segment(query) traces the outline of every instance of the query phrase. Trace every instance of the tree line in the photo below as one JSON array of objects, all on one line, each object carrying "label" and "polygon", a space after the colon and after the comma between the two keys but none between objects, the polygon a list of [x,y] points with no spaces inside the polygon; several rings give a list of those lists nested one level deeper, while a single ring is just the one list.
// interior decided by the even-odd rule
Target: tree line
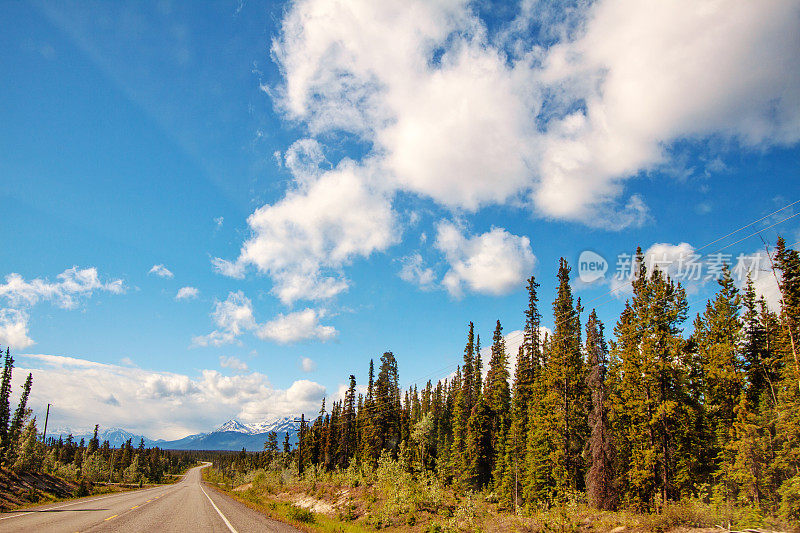
[{"label": "tree line", "polygon": [[142,439],[135,448],[130,439],[119,448],[112,447],[107,439],[101,443],[98,434],[100,425],[95,425],[93,436],[87,441],[83,438],[77,443],[71,434],[66,437],[50,438],[45,442],[38,430],[36,418],[27,404],[34,378],[30,373],[24,382],[16,410],[11,411],[12,378],[14,365],[13,357],[8,347],[5,352],[2,377],[0,384],[0,466],[21,473],[31,473],[42,472],[84,484],[93,482],[156,483],[167,481],[167,476],[178,473],[197,462],[197,454],[193,452],[164,451],[157,447],[147,448]]},{"label": "tree line", "polygon": [[691,497],[753,505],[800,520],[800,368],[797,353],[800,330],[800,256],[780,239],[773,259],[781,296],[780,309],[774,312],[756,292],[750,277],[739,291],[727,267],[718,281],[719,290],[694,319],[691,335],[684,335],[689,310],[685,289],[659,269],[647,269],[641,249],[637,249],[632,294],[609,334],[593,309],[582,324],[583,308],[570,287],[570,267],[562,257],[557,271],[558,291],[552,306],[554,326],[551,334],[543,329],[535,278],[528,279],[523,338],[512,380],[502,326],[496,321],[487,371],[482,370],[480,338],[469,323],[463,361],[451,378],[400,391],[397,362],[392,352],[382,354],[377,371],[370,360],[366,394],[357,393],[355,375],[350,375],[348,392],[327,411],[324,399],[317,418],[301,427],[299,463],[327,470],[371,467],[386,453],[413,472],[429,471],[457,489],[489,491],[503,507],[548,506],[582,496],[597,509],[657,510],[666,502]]}]

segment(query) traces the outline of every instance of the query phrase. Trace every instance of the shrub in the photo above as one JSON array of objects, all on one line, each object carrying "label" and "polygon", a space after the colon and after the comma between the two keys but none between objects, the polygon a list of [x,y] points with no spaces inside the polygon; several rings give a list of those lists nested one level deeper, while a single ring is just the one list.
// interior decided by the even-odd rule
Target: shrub
[{"label": "shrub", "polygon": [[797,475],[783,482],[779,490],[781,496],[780,513],[783,518],[791,521],[800,520],[800,475]]},{"label": "shrub", "polygon": [[304,508],[292,505],[291,505],[287,512],[287,517],[293,520],[304,523],[314,523],[315,519],[314,514],[310,511]]}]

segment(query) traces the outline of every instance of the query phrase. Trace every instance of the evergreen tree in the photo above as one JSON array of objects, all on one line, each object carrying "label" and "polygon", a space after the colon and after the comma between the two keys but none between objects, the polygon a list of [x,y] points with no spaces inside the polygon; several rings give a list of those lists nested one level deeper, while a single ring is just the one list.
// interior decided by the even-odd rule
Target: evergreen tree
[{"label": "evergreen tree", "polygon": [[9,421],[11,414],[10,405],[11,385],[14,360],[10,353],[8,346],[6,351],[2,376],[2,380],[0,383],[0,454],[4,455],[9,445]]},{"label": "evergreen tree", "polygon": [[270,465],[276,456],[278,451],[278,444],[277,433],[274,431],[270,431],[267,435],[267,440],[264,445],[265,457],[265,465],[268,466]]},{"label": "evergreen tree", "polygon": [[18,406],[13,416],[9,430],[8,438],[9,444],[7,449],[6,460],[7,464],[13,465],[16,459],[15,454],[16,453],[15,446],[17,442],[28,412],[27,406],[27,402],[31,389],[33,380],[32,375],[29,373],[23,386]]},{"label": "evergreen tree", "polygon": [[[586,468],[583,453],[589,432],[587,418],[588,395],[584,360],[581,352],[580,313],[580,301],[576,304],[573,300],[569,277],[571,270],[565,259],[561,258],[558,272],[559,288],[553,305],[555,326],[550,343],[546,366],[542,370],[545,389],[530,426],[534,427],[533,442],[529,444],[529,455],[533,455],[530,466],[533,470],[531,483],[532,497],[546,498],[550,495],[561,498],[584,488]],[[551,472],[543,480],[537,481],[544,471]],[[536,486],[539,482],[553,483],[554,486]]]},{"label": "evergreen tree", "polygon": [[589,423],[591,434],[587,447],[589,462],[589,467],[586,482],[587,496],[590,503],[595,507],[602,510],[612,510],[616,504],[616,495],[614,489],[614,449],[609,424],[609,403],[606,389],[607,357],[608,352],[603,333],[604,327],[593,309],[588,319],[586,326],[586,351],[590,369],[587,383],[591,399],[591,408],[589,412]]},{"label": "evergreen tree", "polygon": [[724,444],[731,438],[735,416],[735,408],[739,403],[739,397],[744,388],[743,360],[739,352],[741,341],[741,333],[739,314],[740,298],[728,268],[724,267],[722,276],[718,281],[720,289],[714,300],[707,303],[705,312],[696,319],[693,338],[702,367],[705,409],[712,433],[710,443],[716,456],[712,470],[717,471],[721,462],[732,462],[735,458],[726,453]]},{"label": "evergreen tree", "polygon": [[41,469],[43,458],[43,454],[42,445],[39,441],[36,426],[36,419],[34,416],[26,426],[19,439],[18,450],[15,461],[13,465],[13,469],[18,472],[36,472]]},{"label": "evergreen tree", "polygon": [[618,362],[615,392],[615,423],[613,430],[623,443],[620,448],[622,484],[626,487],[624,496],[633,505],[648,508],[678,497],[682,488],[689,490],[694,482],[692,475],[696,466],[690,461],[697,453],[697,442],[693,445],[687,430],[695,425],[692,410],[693,403],[686,390],[686,370],[689,366],[685,360],[684,345],[679,326],[686,319],[687,303],[684,289],[655,268],[649,277],[640,248],[636,255],[638,268],[633,284],[633,296],[620,317],[615,332],[617,337],[613,351]]}]

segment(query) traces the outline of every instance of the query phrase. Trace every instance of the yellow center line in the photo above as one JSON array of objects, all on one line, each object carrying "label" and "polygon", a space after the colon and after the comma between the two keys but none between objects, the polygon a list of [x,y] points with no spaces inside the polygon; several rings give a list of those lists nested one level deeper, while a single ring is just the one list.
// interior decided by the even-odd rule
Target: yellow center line
[{"label": "yellow center line", "polygon": [[135,509],[139,507],[139,505],[138,505],[131,507],[131,510]]},{"label": "yellow center line", "polygon": [[118,515],[114,514],[116,515],[113,515],[105,519],[105,521],[108,521],[118,516]]}]

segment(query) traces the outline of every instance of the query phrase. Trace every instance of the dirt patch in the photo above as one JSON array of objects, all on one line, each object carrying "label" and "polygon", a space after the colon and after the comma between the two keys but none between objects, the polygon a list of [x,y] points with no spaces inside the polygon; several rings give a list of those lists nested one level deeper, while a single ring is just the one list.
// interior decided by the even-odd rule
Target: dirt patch
[{"label": "dirt patch", "polygon": [[252,481],[238,486],[232,489],[232,491],[237,492],[243,492],[253,487]]},{"label": "dirt patch", "polygon": [[301,494],[293,495],[290,499],[294,505],[308,509],[313,512],[333,515],[337,512],[336,508],[331,504],[323,500],[318,499],[304,493],[299,493]]}]

